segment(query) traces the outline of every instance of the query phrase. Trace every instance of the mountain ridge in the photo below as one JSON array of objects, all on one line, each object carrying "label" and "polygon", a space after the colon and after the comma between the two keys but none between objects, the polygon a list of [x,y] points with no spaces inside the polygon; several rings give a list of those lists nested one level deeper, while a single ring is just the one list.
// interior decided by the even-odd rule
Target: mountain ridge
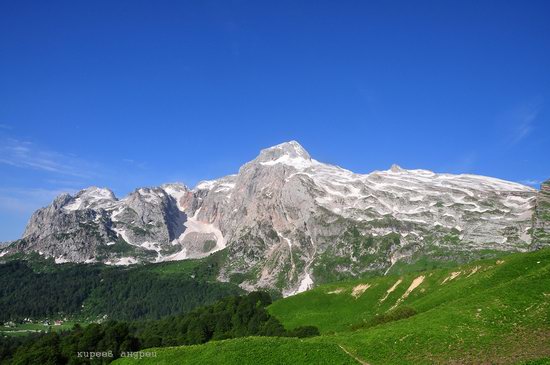
[{"label": "mountain ridge", "polygon": [[543,246],[548,243],[537,238],[546,232],[548,225],[538,223],[538,236],[532,234],[538,191],[520,184],[494,178],[467,174],[440,174],[425,170],[407,170],[393,164],[389,170],[360,174],[315,160],[297,141],[291,141],[262,150],[255,159],[244,164],[236,174],[200,182],[192,189],[181,183],[164,184],[159,187],[139,188],[119,200],[108,188],[89,187],[74,195],[62,194],[49,206],[35,211],[22,238],[0,252],[4,255],[16,252],[37,252],[55,258],[57,262],[105,262],[111,264],[126,264],[199,258],[225,248],[228,258],[218,277],[223,281],[236,281],[245,289],[278,288],[287,296],[308,289],[318,282],[325,282],[336,277],[356,276],[369,272],[387,272],[398,262],[415,260],[415,255],[463,261],[477,257],[477,251],[526,251],[538,242]]}]

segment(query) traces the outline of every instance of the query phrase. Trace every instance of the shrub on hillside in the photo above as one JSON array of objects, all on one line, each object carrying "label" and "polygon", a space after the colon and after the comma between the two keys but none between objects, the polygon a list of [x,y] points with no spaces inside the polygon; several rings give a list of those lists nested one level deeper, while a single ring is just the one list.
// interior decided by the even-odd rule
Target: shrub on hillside
[{"label": "shrub on hillside", "polygon": [[297,337],[302,338],[318,336],[320,335],[319,329],[317,327],[313,326],[299,326],[301,327],[296,327],[295,329],[288,331],[287,337]]},{"label": "shrub on hillside", "polygon": [[383,314],[377,315],[370,319],[371,320],[361,322],[353,325],[351,327],[352,330],[357,330],[363,328],[368,328],[383,324],[385,323],[397,321],[403,319],[408,318],[417,314],[417,311],[413,308],[405,306],[402,306]]}]

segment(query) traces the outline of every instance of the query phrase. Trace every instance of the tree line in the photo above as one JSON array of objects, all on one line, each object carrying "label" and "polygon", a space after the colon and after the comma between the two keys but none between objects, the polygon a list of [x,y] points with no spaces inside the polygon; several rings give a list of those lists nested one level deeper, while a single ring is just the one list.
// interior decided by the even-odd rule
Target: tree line
[{"label": "tree line", "polygon": [[155,320],[127,322],[121,321],[109,321],[100,324],[94,323],[84,327],[77,325],[69,331],[39,335],[30,335],[24,338],[8,337],[0,338],[0,363],[12,365],[51,364],[107,364],[125,353],[153,347],[174,346],[200,344],[210,341],[249,336],[276,336],[307,337],[319,335],[317,327],[307,326],[288,330],[265,309],[272,302],[269,294],[262,292],[254,292],[244,296],[233,296],[222,299],[211,305],[197,308],[189,313]]},{"label": "tree line", "polygon": [[156,272],[148,266],[128,267],[109,267],[102,265],[69,264],[57,265],[43,265],[38,268],[34,262],[15,260],[0,264],[0,322],[17,321],[27,318],[41,319],[55,317],[75,316],[80,317],[85,316],[90,317],[107,315],[109,318],[123,320],[158,319],[173,314],[188,312],[198,306],[210,304],[223,297],[240,294],[242,290],[233,284],[205,280],[185,272],[166,275]]}]

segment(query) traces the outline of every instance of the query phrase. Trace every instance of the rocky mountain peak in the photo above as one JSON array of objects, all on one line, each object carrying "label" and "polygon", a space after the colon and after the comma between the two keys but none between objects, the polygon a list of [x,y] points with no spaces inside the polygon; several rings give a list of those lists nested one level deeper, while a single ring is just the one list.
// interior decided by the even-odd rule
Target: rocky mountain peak
[{"label": "rocky mountain peak", "polygon": [[266,149],[262,150],[256,161],[262,162],[266,162],[275,161],[279,159],[295,159],[312,160],[309,154],[297,141],[290,141],[288,142],[282,143]]},{"label": "rocky mountain peak", "polygon": [[66,193],[62,193],[53,200],[52,207],[53,205],[54,209],[58,209],[68,203],[72,198],[70,194]]},{"label": "rocky mountain peak", "polygon": [[100,199],[115,200],[116,200],[116,196],[114,195],[113,191],[107,188],[102,188],[94,186],[92,186],[85,189],[84,189],[77,193],[76,197],[84,197]]},{"label": "rocky mountain peak", "polygon": [[396,164],[392,164],[391,168],[390,169],[391,172],[396,173],[404,172],[405,170],[398,165]]},{"label": "rocky mountain peak", "polygon": [[177,182],[175,183],[168,183],[161,185],[161,188],[168,191],[168,190],[173,191],[188,191],[190,190],[188,186],[182,183]]},{"label": "rocky mountain peak", "polygon": [[63,194],[56,199],[57,204],[53,204],[58,207],[62,207],[66,210],[70,211],[94,207],[96,208],[109,206],[117,202],[117,198],[111,190],[107,188],[102,188],[92,186],[78,192],[76,195],[72,196],[68,194]]}]

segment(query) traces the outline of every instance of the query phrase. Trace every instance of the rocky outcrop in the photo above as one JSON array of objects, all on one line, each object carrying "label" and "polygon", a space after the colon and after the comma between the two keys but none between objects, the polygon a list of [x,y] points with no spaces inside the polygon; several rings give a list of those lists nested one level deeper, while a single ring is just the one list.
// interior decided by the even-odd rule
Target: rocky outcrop
[{"label": "rocky outcrop", "polygon": [[154,261],[164,254],[171,254],[180,250],[171,243],[183,233],[186,216],[178,207],[176,199],[189,190],[184,185],[172,184],[159,188],[144,188],[138,189],[120,201],[109,189],[93,187],[81,191],[74,196],[64,194],[55,199],[50,206],[38,210],[32,216],[21,239],[10,246],[10,250],[26,252],[34,251],[49,257],[54,257],[57,262],[82,262],[101,261],[111,263],[131,263],[143,260]]},{"label": "rocky outcrop", "polygon": [[180,184],[170,184],[155,188],[142,188],[119,200],[107,189],[89,188],[73,196],[61,195],[51,205],[36,212],[31,219],[22,241],[10,246],[10,250],[37,251],[60,260],[81,261],[98,260],[110,263],[174,260],[201,257],[226,248],[226,259],[218,279],[236,281],[245,289],[265,287],[280,289],[287,295],[304,290],[319,282],[360,275],[366,272],[386,272],[398,263],[419,261],[423,259],[465,261],[491,251],[523,251],[529,249],[533,237],[532,220],[537,190],[518,184],[483,176],[439,174],[424,170],[408,170],[395,165],[386,171],[377,171],[364,175],[316,161],[296,142],[288,142],[261,151],[258,157],[242,166],[237,174],[210,181],[203,181],[191,190]]},{"label": "rocky outcrop", "polygon": [[[116,234],[109,229],[108,215],[103,209],[94,207],[96,201],[89,205],[77,210],[65,210],[64,207],[74,203],[78,199],[87,201],[95,188],[80,192],[78,196],[74,198],[67,194],[59,195],[50,206],[38,210],[32,216],[21,240],[16,243],[16,249],[23,252],[34,251],[57,258],[62,261],[70,261],[79,262],[88,260],[98,255],[97,247],[103,245],[108,242],[116,240]],[[110,199],[114,199],[111,191],[98,189],[101,193],[105,193]]]},{"label": "rocky outcrop", "polygon": [[532,249],[539,249],[550,244],[550,179],[541,184],[541,188],[537,195],[533,216],[532,229]]}]

